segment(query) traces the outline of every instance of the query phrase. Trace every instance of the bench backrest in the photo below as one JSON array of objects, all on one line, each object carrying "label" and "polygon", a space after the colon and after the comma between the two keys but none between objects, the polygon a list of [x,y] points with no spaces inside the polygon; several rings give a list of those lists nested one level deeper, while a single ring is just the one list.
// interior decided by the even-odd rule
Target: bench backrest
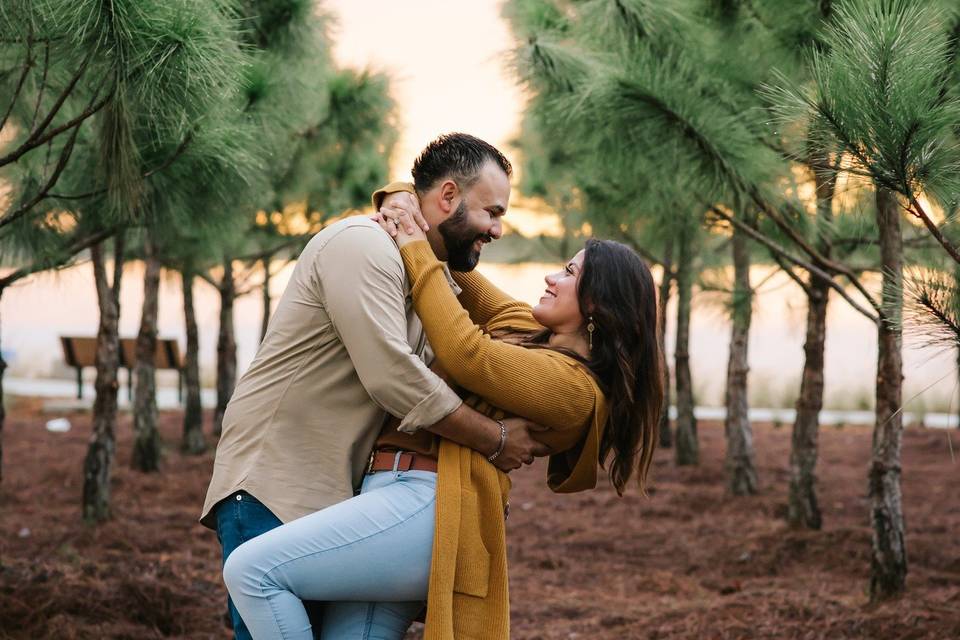
[{"label": "bench backrest", "polygon": [[[79,368],[96,365],[96,337],[60,336],[65,361],[68,366]],[[183,364],[177,340],[173,339],[158,339],[154,358],[155,366],[159,369],[168,369],[179,370],[183,368]],[[120,338],[120,366],[129,369],[136,364],[136,338]]]}]

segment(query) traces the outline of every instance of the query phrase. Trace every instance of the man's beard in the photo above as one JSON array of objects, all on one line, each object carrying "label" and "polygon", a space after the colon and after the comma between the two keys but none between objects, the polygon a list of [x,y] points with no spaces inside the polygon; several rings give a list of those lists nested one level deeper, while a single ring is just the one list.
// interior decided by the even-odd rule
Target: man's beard
[{"label": "man's beard", "polygon": [[443,239],[447,255],[447,263],[452,270],[462,272],[468,272],[473,270],[479,261],[480,251],[474,248],[474,244],[477,240],[484,239],[488,241],[492,239],[489,234],[483,233],[479,234],[469,226],[466,203],[464,198],[453,214],[437,227]]}]

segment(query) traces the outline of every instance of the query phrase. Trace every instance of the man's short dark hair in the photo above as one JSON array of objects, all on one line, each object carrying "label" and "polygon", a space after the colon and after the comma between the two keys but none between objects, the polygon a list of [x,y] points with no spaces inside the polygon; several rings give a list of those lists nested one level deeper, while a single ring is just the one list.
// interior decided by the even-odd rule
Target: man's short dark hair
[{"label": "man's short dark hair", "polygon": [[448,178],[454,180],[461,189],[466,189],[478,180],[480,171],[486,162],[493,160],[509,177],[512,173],[512,165],[500,151],[485,141],[465,133],[451,133],[442,135],[430,143],[421,153],[414,163],[412,173],[416,191],[422,195],[439,181]]}]

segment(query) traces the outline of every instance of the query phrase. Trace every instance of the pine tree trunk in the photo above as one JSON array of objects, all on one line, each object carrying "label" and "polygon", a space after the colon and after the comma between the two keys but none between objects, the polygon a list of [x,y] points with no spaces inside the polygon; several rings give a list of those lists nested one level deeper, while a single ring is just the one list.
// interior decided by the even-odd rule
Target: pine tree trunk
[{"label": "pine tree trunk", "polygon": [[815,277],[809,286],[806,338],[804,346],[805,359],[799,396],[796,405],[796,416],[792,436],[790,463],[791,473],[788,502],[788,522],[794,527],[820,530],[822,523],[822,518],[817,499],[815,470],[818,454],[819,415],[823,404],[824,374],[824,353],[827,309],[829,286]]},{"label": "pine tree trunk", "polygon": [[[0,483],[2,483],[3,471],[3,431],[6,415],[4,403],[3,379],[5,375],[5,371],[8,365],[2,356],[2,349],[0,349]],[[2,298],[4,288],[0,286],[0,298]]]},{"label": "pine tree trunk", "polygon": [[218,435],[222,432],[223,415],[234,389],[236,381],[236,346],[234,330],[233,308],[235,296],[235,286],[231,259],[224,262],[224,274],[220,289],[221,304],[220,313],[220,324],[217,348],[217,405],[214,418],[214,433]]},{"label": "pine tree trunk", "polygon": [[119,314],[119,297],[123,265],[123,237],[121,232],[114,240],[114,272],[112,285],[107,282],[103,243],[95,245],[91,250],[100,315],[95,359],[96,373],[95,389],[96,395],[93,409],[92,432],[84,462],[84,481],[82,495],[82,509],[83,519],[88,522],[100,522],[110,518],[110,481],[115,452],[115,429],[117,412],[118,382],[118,372],[120,364],[120,345],[118,332]]},{"label": "pine tree trunk", "polygon": [[904,590],[907,567],[901,488],[902,376],[901,332],[903,250],[898,205],[894,195],[885,189],[877,188],[877,222],[880,242],[881,264],[883,270],[882,305],[884,318],[878,323],[878,344],[879,348],[876,384],[876,419],[869,476],[873,552],[871,566],[870,592],[872,601],[899,595]]},{"label": "pine tree trunk", "polygon": [[[796,416],[792,434],[790,465],[791,474],[788,493],[788,522],[792,527],[819,530],[823,523],[817,497],[815,471],[818,455],[819,415],[823,405],[824,379],[824,356],[827,312],[830,288],[827,282],[811,276],[807,289],[808,307],[806,335],[804,347],[805,356],[799,396],[796,405]],[[829,258],[833,252],[829,237],[836,180],[836,171],[822,167],[830,160],[824,153],[815,157],[814,178],[816,187],[818,238],[818,249],[822,255]]]},{"label": "pine tree trunk", "polygon": [[[956,357],[957,369],[957,376],[959,382],[960,380],[960,346],[958,346]],[[958,265],[954,272],[954,283],[960,283],[960,265]],[[957,398],[957,415],[958,421],[957,428],[960,429],[960,397]],[[960,22],[958,22],[958,28],[960,28]]]},{"label": "pine tree trunk", "polygon": [[699,463],[699,450],[696,420],[694,416],[694,403],[691,373],[689,363],[689,335],[693,278],[692,231],[686,230],[680,234],[678,263],[676,271],[678,304],[675,352],[675,377],[677,416],[675,432],[675,460],[677,465],[695,465]]},{"label": "pine tree trunk", "polygon": [[161,448],[160,436],[157,428],[156,373],[155,358],[157,343],[158,297],[161,267],[156,247],[148,234],[145,244],[145,261],[144,298],[140,328],[138,333],[136,353],[136,379],[134,405],[134,440],[131,464],[132,468],[145,472],[159,471]]},{"label": "pine tree trunk", "polygon": [[[660,285],[659,292],[658,322],[659,326],[658,336],[661,354],[666,354],[666,337],[668,317],[667,310],[671,290],[672,278],[672,265],[673,241],[668,239],[664,251],[664,257],[663,274]],[[673,441],[670,425],[669,411],[671,404],[671,379],[669,366],[664,361],[664,392],[663,409],[660,416],[659,427],[659,445],[664,448],[672,448]]]},{"label": "pine tree trunk", "polygon": [[202,430],[202,414],[199,363],[199,354],[198,331],[194,307],[193,292],[195,277],[192,270],[185,268],[182,272],[182,285],[184,306],[186,341],[186,349],[184,366],[185,406],[181,449],[188,454],[199,454],[205,452],[206,446]]},{"label": "pine tree trunk", "polygon": [[732,333],[729,351],[727,376],[725,432],[726,436],[726,465],[728,489],[735,495],[751,495],[757,492],[757,474],[754,462],[752,427],[749,419],[747,391],[748,359],[748,342],[752,311],[752,292],[749,279],[750,259],[747,238],[740,232],[735,230],[731,241],[734,267],[734,279]]},{"label": "pine tree trunk", "polygon": [[271,256],[263,257],[262,261],[264,272],[264,281],[262,291],[262,306],[263,304],[260,338],[261,343],[266,335],[271,315],[271,302],[270,283],[271,279],[270,266]]}]

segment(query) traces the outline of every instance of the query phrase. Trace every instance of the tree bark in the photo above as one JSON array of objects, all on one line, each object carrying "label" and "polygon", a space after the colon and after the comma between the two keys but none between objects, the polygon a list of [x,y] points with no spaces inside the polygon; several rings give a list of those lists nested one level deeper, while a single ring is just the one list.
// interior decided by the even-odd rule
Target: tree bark
[{"label": "tree bark", "polygon": [[[668,317],[667,308],[670,296],[672,280],[672,263],[673,243],[672,239],[666,242],[663,259],[663,274],[659,289],[658,326],[658,336],[661,354],[666,354],[666,337]],[[664,361],[664,390],[663,409],[660,416],[658,431],[659,431],[659,445],[664,448],[672,448],[673,441],[670,424],[669,410],[671,405],[671,379],[669,366]]]},{"label": "tree bark", "polygon": [[675,460],[677,465],[695,465],[699,463],[699,451],[696,420],[694,414],[694,403],[691,373],[689,363],[689,337],[693,275],[693,263],[692,230],[684,230],[679,236],[679,252],[676,272],[678,304],[675,355],[675,375],[677,415],[675,434]]},{"label": "tree bark", "polygon": [[181,449],[186,453],[195,455],[205,452],[206,446],[202,429],[202,414],[199,363],[199,353],[198,330],[194,308],[193,291],[195,276],[191,268],[184,268],[181,274],[184,306],[186,341],[186,349],[184,366],[185,406]]},{"label": "tree bark", "polygon": [[95,361],[96,369],[95,391],[96,395],[93,409],[92,432],[84,462],[84,481],[82,495],[82,509],[83,519],[88,522],[100,522],[110,518],[110,481],[115,453],[115,429],[117,412],[118,382],[118,373],[120,362],[120,346],[118,328],[120,307],[119,298],[123,266],[123,232],[119,232],[114,241],[114,271],[112,284],[108,283],[102,242],[91,247],[91,252],[100,314]]},{"label": "tree bark", "polygon": [[822,517],[817,498],[815,470],[818,454],[819,416],[823,403],[824,376],[823,372],[826,322],[829,287],[818,278],[813,278],[808,296],[808,307],[806,337],[804,348],[805,359],[799,396],[796,405],[796,416],[792,434],[790,465],[791,474],[788,501],[788,522],[793,527],[819,530],[822,525]]},{"label": "tree bark", "polygon": [[270,284],[271,278],[270,267],[271,257],[267,256],[262,259],[262,263],[264,271],[264,279],[262,291],[262,317],[260,337],[261,344],[266,335],[271,315],[271,301]]},{"label": "tree bark", "polygon": [[902,368],[901,335],[903,250],[898,205],[893,193],[878,187],[876,199],[877,220],[883,273],[882,296],[883,317],[878,324],[878,356],[876,386],[876,419],[872,445],[872,456],[869,473],[869,498],[871,507],[872,551],[870,594],[873,601],[896,596],[904,590],[907,571],[907,561],[900,478],[901,474],[902,400]]},{"label": "tree bark", "polygon": [[727,483],[729,491],[735,495],[752,495],[756,493],[758,480],[754,460],[752,429],[748,413],[747,382],[748,370],[748,342],[752,311],[752,291],[749,278],[750,260],[747,238],[735,228],[731,241],[734,270],[732,329],[727,372],[725,432],[726,438],[726,459]]},{"label": "tree bark", "polygon": [[214,433],[218,435],[222,432],[222,422],[224,412],[234,389],[236,381],[236,346],[234,329],[233,308],[235,297],[235,286],[231,259],[225,259],[224,264],[224,274],[219,290],[221,299],[220,322],[217,350],[217,405],[214,418]]},{"label": "tree bark", "polygon": [[134,440],[131,467],[142,472],[153,472],[159,470],[161,447],[160,437],[157,427],[156,376],[155,356],[156,352],[159,285],[161,267],[155,244],[148,234],[145,243],[145,260],[144,299],[136,352],[136,377],[134,407]]},{"label": "tree bark", "polygon": [[[829,283],[811,275],[807,289],[808,307],[806,335],[804,350],[805,357],[799,396],[796,405],[796,416],[792,434],[790,462],[790,480],[788,494],[788,522],[792,527],[819,530],[822,525],[822,517],[817,498],[815,469],[818,456],[819,415],[823,405],[824,377],[824,357],[827,312],[830,288]],[[836,171],[823,169],[828,159],[820,155],[813,172],[816,189],[818,240],[818,251],[825,257],[832,258],[832,244],[829,238],[829,227],[833,220],[832,209],[836,183]]]},{"label": "tree bark", "polygon": [[[8,365],[2,356],[2,349],[0,349],[0,483],[2,483],[3,471],[3,431],[6,415],[4,405],[3,379]],[[4,288],[0,286],[0,298],[2,298]]]}]

